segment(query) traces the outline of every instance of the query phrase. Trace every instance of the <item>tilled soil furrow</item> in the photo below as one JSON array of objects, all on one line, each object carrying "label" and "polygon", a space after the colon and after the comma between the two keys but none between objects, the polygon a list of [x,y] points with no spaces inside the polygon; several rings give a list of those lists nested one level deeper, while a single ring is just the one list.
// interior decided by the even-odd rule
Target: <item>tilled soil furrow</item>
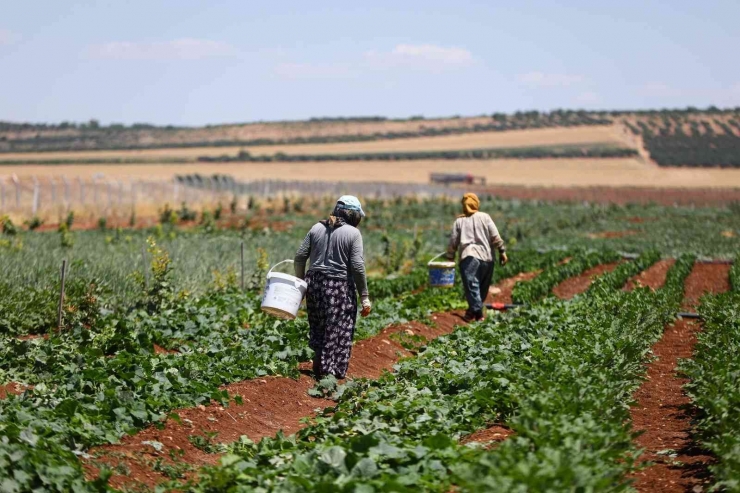
[{"label": "tilled soil furrow", "polygon": [[699,303],[701,296],[708,293],[721,293],[730,290],[729,277],[729,272],[732,264],[706,263],[697,263],[686,282],[684,297],[684,309],[694,309]]},{"label": "tilled soil furrow", "polygon": [[[682,391],[687,380],[677,374],[679,359],[692,357],[697,332],[702,329],[699,321],[681,319],[667,326],[663,336],[651,349],[656,360],[647,365],[646,380],[635,393],[636,404],[630,410],[634,430],[642,433],[636,440],[637,446],[645,450],[640,459],[652,462],[650,466],[634,475],[636,490],[643,492],[674,492],[703,491],[709,479],[708,467],[714,459],[706,452],[701,450],[693,440],[691,420],[695,411],[688,396]],[[729,288],[729,266],[718,264],[696,264],[685,283],[684,306],[692,309],[703,294],[723,292]]]},{"label": "tilled soil furrow", "polygon": [[553,288],[552,292],[557,297],[564,300],[568,300],[586,291],[589,287],[595,278],[601,275],[612,271],[618,266],[620,262],[614,262],[599,265],[585,271],[579,275],[566,279]]},{"label": "tilled soil furrow", "polygon": [[[645,286],[655,290],[659,289],[664,285],[667,273],[671,266],[675,263],[675,259],[664,259],[633,277],[626,284],[623,290],[630,291],[639,286]],[[513,430],[501,423],[496,423],[484,429],[479,430],[463,438],[460,443],[479,443],[484,444],[485,448],[492,448],[515,434]],[[496,302],[511,303],[511,291],[517,282],[535,278],[541,271],[520,274],[503,281],[499,286],[506,287],[507,291],[495,296],[488,297]],[[585,284],[584,290],[588,288],[595,274],[592,273],[585,278],[589,280],[588,284],[579,280],[579,285]]]},{"label": "tilled soil furrow", "polygon": [[[151,487],[168,479],[162,473],[155,471],[153,465],[159,460],[166,464],[183,464],[196,467],[216,463],[221,455],[204,453],[191,442],[191,436],[214,436],[213,442],[227,443],[237,441],[243,434],[254,441],[273,436],[280,431],[287,435],[293,434],[306,426],[304,419],[314,417],[318,412],[335,404],[331,400],[311,397],[306,393],[316,383],[308,374],[310,365],[301,364],[302,373],[297,380],[284,377],[268,377],[235,383],[222,387],[233,396],[240,396],[242,403],[232,402],[225,408],[216,404],[172,411],[178,417],[168,419],[161,428],[151,426],[134,435],[123,437],[120,443],[98,447],[89,452],[94,457],[85,464],[90,478],[97,474],[96,464],[104,463],[118,471],[127,473],[114,475],[110,482],[115,488],[143,484]],[[415,322],[388,327],[375,336],[355,343],[348,373],[349,378],[378,378],[385,369],[389,371],[400,358],[411,354],[402,343],[407,336],[411,343],[418,336],[428,341],[453,331],[455,326],[464,323],[460,313],[441,313],[431,316],[436,326],[431,327]]]},{"label": "tilled soil furrow", "polygon": [[668,271],[675,263],[675,259],[664,259],[657,262],[647,269],[641,272],[629,280],[624,287],[624,291],[631,291],[639,287],[648,287],[654,290],[660,289],[664,285]]},{"label": "tilled soil furrow", "polygon": [[536,278],[542,271],[538,270],[536,271],[520,273],[513,277],[502,280],[496,287],[501,291],[493,292],[496,288],[492,288],[486,301],[488,303],[500,303],[509,304],[513,303],[512,296],[512,291],[515,285],[519,282],[523,282]]}]

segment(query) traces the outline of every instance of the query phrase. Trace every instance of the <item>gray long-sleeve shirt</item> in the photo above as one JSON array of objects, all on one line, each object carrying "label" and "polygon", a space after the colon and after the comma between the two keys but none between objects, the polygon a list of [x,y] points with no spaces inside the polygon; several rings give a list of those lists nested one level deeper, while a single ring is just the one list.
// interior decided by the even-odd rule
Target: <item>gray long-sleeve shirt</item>
[{"label": "gray long-sleeve shirt", "polygon": [[449,258],[454,258],[455,252],[459,250],[461,260],[467,257],[472,256],[482,261],[493,261],[492,247],[498,249],[500,253],[505,253],[505,245],[492,218],[488,214],[481,212],[476,212],[470,216],[457,218],[453,226],[447,253]]},{"label": "gray long-sleeve shirt", "polygon": [[310,258],[310,265],[309,269],[323,272],[331,277],[342,278],[352,278],[357,289],[364,300],[369,296],[365,268],[362,236],[358,229],[348,224],[333,228],[319,222],[313,226],[304,239],[295,256],[294,263],[296,276],[303,279],[306,271],[306,263]]}]

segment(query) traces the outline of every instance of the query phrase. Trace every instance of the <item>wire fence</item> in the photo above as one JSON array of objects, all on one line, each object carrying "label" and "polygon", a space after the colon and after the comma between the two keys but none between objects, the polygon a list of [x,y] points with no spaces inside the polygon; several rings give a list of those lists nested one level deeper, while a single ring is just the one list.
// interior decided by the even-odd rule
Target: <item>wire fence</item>
[{"label": "wire fence", "polygon": [[61,210],[90,209],[102,212],[117,210],[135,209],[141,206],[161,207],[165,204],[197,204],[227,201],[246,196],[257,198],[270,198],[288,195],[303,196],[318,196],[351,194],[365,197],[390,198],[413,195],[425,197],[446,197],[459,193],[457,189],[440,185],[426,184],[380,182],[264,180],[248,181],[238,181],[229,176],[217,175],[206,177],[195,175],[178,176],[170,180],[122,179],[68,177],[20,178],[14,176],[0,176],[0,213],[13,213],[26,216]]}]

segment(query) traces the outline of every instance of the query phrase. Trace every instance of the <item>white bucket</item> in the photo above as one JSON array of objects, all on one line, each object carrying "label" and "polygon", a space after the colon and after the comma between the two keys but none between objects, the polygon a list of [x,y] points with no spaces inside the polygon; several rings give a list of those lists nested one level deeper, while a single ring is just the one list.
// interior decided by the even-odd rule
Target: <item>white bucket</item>
[{"label": "white bucket", "polygon": [[302,300],[307,290],[307,283],[297,277],[287,274],[271,271],[276,267],[281,264],[289,262],[292,263],[292,260],[286,260],[277,264],[271,268],[267,275],[267,280],[261,307],[262,311],[281,319],[290,320],[295,319]]},{"label": "white bucket", "polygon": [[429,279],[429,283],[431,287],[453,288],[455,279],[455,262],[449,261],[437,261],[435,260],[445,254],[444,253],[435,257],[428,263]]}]

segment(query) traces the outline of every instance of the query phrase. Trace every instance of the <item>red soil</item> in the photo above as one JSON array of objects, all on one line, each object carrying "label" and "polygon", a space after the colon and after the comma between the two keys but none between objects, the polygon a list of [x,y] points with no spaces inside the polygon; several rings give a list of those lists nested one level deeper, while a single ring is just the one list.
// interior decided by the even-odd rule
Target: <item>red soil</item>
[{"label": "red soil", "polygon": [[684,308],[689,309],[694,308],[699,304],[699,300],[704,293],[719,293],[729,291],[729,272],[732,264],[706,263],[697,263],[686,281],[684,297]]},{"label": "red soil", "polygon": [[559,202],[582,202],[626,204],[633,203],[655,203],[663,205],[695,205],[699,206],[714,205],[721,205],[740,201],[740,189],[728,188],[724,189],[700,188],[695,189],[683,188],[614,187],[549,187],[502,185],[482,187],[474,191],[481,193],[489,193],[503,199],[541,200]]},{"label": "red soil", "polygon": [[[692,418],[695,410],[690,407],[691,401],[684,393],[682,387],[688,380],[677,375],[678,359],[691,357],[696,343],[696,334],[702,327],[697,321],[683,319],[667,326],[663,336],[651,349],[656,360],[647,365],[646,380],[635,393],[636,405],[630,409],[634,429],[642,433],[636,440],[637,446],[645,450],[640,459],[655,463],[634,475],[636,489],[641,492],[674,492],[703,491],[708,481],[709,474],[707,468],[712,462],[713,458],[698,447],[692,438]],[[721,292],[728,288],[728,266],[719,264],[696,264],[685,284],[685,301],[690,305],[705,292]]]},{"label": "red soil", "polygon": [[638,224],[643,223],[649,220],[649,219],[637,216],[627,218],[626,221],[634,224]]},{"label": "red soil", "polygon": [[29,340],[40,339],[38,338],[48,339],[50,335],[46,334],[41,335],[37,334],[25,334],[27,335],[22,335],[17,337],[18,340],[23,340],[21,341]]},{"label": "red soil", "polygon": [[9,395],[19,395],[29,388],[31,388],[27,385],[13,382],[11,382],[4,385],[0,385],[0,399],[5,399]]},{"label": "red soil", "polygon": [[514,434],[513,430],[505,426],[499,424],[495,424],[487,428],[475,432],[461,440],[462,443],[479,443],[486,444],[485,448],[490,449],[496,444],[502,442]]},{"label": "red soil", "polygon": [[675,259],[664,259],[657,262],[647,269],[641,272],[637,275],[631,278],[626,284],[623,289],[626,291],[631,291],[638,287],[648,287],[655,291],[664,285],[668,271],[675,263]]},{"label": "red soil", "polygon": [[489,292],[489,295],[485,303],[500,303],[509,304],[513,303],[512,296],[512,291],[514,287],[518,282],[531,280],[539,275],[542,271],[534,271],[530,272],[526,272],[515,275],[517,276],[502,280],[497,286],[500,291],[495,294]]},{"label": "red soil", "polygon": [[178,353],[178,351],[172,350],[167,349],[156,344],[153,344],[153,349],[154,347],[155,354],[174,354]]},{"label": "red soil", "polygon": [[619,262],[602,264],[588,270],[577,276],[569,278],[565,280],[553,288],[553,294],[559,298],[564,300],[568,300],[586,291],[592,283],[593,279],[605,273],[613,271],[619,264]]},{"label": "red soil", "polygon": [[587,237],[593,239],[609,239],[635,235],[639,233],[638,231],[634,230],[626,230],[622,231],[609,231],[594,233],[590,233],[586,234]]},{"label": "red soil", "polygon": [[[316,382],[304,371],[297,380],[283,377],[269,377],[235,383],[223,387],[231,396],[241,396],[242,404],[232,401],[226,409],[216,403],[206,406],[176,410],[180,422],[170,417],[161,427],[151,426],[134,435],[123,437],[120,444],[103,446],[89,451],[95,458],[85,465],[89,478],[97,475],[95,463],[104,463],[112,466],[125,465],[129,472],[126,476],[116,474],[111,480],[112,485],[118,488],[140,484],[152,487],[166,480],[162,474],[153,470],[151,465],[158,459],[171,464],[170,452],[176,453],[178,462],[199,466],[217,463],[219,454],[208,454],[195,447],[187,438],[191,435],[217,434],[213,441],[224,443],[236,441],[244,434],[254,441],[273,436],[281,430],[288,436],[307,426],[302,420],[315,416],[317,411],[334,405],[334,401],[307,396],[307,392]],[[416,322],[387,328],[377,335],[354,345],[348,374],[350,378],[378,378],[384,370],[389,370],[400,358],[412,354],[396,339],[416,335],[428,340],[452,332],[454,326],[462,323],[461,313],[433,315],[436,327],[432,328]],[[164,444],[161,451],[142,443],[147,441]],[[302,364],[304,369],[311,365]]]}]

